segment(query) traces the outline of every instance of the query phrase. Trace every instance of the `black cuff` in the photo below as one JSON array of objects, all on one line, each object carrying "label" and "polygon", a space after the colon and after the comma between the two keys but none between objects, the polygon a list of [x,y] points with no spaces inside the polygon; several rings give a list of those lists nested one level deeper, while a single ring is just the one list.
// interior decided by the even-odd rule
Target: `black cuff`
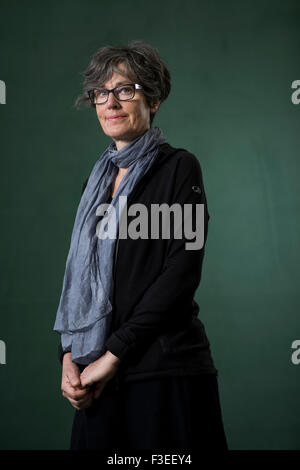
[{"label": "black cuff", "polygon": [[106,342],[105,345],[108,350],[122,361],[129,357],[130,353],[135,349],[135,344],[128,345],[124,343],[117,337],[115,333],[113,333]]}]

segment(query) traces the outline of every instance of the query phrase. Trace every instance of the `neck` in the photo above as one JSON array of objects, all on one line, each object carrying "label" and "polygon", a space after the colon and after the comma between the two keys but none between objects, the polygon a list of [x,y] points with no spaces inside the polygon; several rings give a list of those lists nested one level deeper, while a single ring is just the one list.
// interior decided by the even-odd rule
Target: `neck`
[{"label": "neck", "polygon": [[118,151],[125,147],[127,145],[133,140],[145,134],[150,127],[149,127],[145,129],[144,129],[137,134],[131,139],[127,141],[128,140],[121,140],[113,139],[115,143],[116,147],[116,148]]}]

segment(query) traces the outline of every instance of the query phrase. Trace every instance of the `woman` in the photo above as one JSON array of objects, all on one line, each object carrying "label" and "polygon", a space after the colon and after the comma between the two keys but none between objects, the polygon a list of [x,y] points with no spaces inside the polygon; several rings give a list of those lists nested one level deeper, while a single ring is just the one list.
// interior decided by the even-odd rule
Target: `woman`
[{"label": "woman", "polygon": [[[170,92],[170,74],[154,47],[139,41],[135,41],[127,46],[104,47],[95,53],[85,73],[84,94],[76,102],[89,100],[94,107],[103,132],[113,140],[97,161],[89,177],[85,182],[74,225],[61,296],[54,329],[61,334],[59,356],[62,363],[62,393],[75,409],[70,449],[111,449],[115,448],[148,449],[228,449],[221,414],[216,370],[203,324],[198,318],[199,307],[193,298],[200,281],[209,218],[200,165],[196,157],[185,149],[175,148],[168,144],[161,130],[152,124],[155,114]],[[176,225],[168,222],[169,234],[164,235],[155,218],[158,205],[170,208],[174,203],[183,210],[192,208]],[[189,234],[194,236],[199,207],[204,207],[204,239],[201,246],[192,243]],[[137,224],[137,204],[143,213]],[[188,219],[191,224],[188,235],[185,225]],[[132,235],[124,237],[124,227]],[[166,211],[162,220],[168,220]]]}]

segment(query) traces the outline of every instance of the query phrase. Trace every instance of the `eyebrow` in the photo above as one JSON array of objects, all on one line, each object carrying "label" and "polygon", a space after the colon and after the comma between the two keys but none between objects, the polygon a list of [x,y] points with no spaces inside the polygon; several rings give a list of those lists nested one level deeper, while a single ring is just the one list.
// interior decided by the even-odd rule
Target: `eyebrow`
[{"label": "eyebrow", "polygon": [[[122,81],[119,81],[115,84],[114,88],[120,85],[124,84],[128,84],[128,81],[126,80]],[[105,88],[106,89],[104,85],[102,86],[101,87],[101,88]]]},{"label": "eyebrow", "polygon": [[127,81],[121,81],[120,83],[120,81],[116,83],[116,87],[117,86],[121,84],[125,84],[129,82]]}]

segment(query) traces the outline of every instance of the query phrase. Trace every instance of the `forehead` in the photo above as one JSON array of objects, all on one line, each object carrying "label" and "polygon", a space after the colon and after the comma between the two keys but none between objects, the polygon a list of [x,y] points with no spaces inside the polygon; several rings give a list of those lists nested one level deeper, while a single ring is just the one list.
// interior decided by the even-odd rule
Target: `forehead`
[{"label": "forehead", "polygon": [[113,88],[123,83],[132,83],[134,79],[130,77],[131,74],[128,73],[123,63],[122,63],[117,66],[115,66],[110,77],[107,81],[103,83],[103,86],[107,88]]}]

